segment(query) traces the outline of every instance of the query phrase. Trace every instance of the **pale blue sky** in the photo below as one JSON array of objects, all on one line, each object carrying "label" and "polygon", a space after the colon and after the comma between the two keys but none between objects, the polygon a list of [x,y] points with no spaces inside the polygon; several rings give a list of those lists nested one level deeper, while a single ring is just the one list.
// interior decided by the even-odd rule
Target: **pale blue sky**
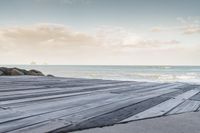
[{"label": "pale blue sky", "polygon": [[[36,51],[27,55],[27,59],[18,59],[26,54],[19,54],[19,51],[9,51],[5,54],[2,53],[2,57],[6,57],[10,58],[15,57],[19,58],[14,61],[10,61],[1,60],[1,62],[10,64],[15,63],[21,64],[19,63],[27,64],[30,59],[39,63],[46,62],[50,64],[134,64],[161,64],[200,65],[200,61],[195,61],[195,59],[199,58],[198,50],[200,49],[200,41],[199,37],[200,33],[200,0],[0,0],[0,48],[8,49],[24,45],[24,40],[18,37],[28,38],[30,42],[38,43],[38,45],[42,52],[41,44],[45,43],[61,44],[61,40],[66,39],[62,44],[66,44],[61,49],[66,49],[62,55],[71,56],[70,62],[66,62],[61,59],[58,61],[46,53],[47,57],[41,58],[33,57],[32,54],[41,54]],[[84,34],[85,39],[89,37],[90,41],[86,41],[88,49],[81,50],[82,45],[80,41],[76,48],[69,47],[68,43],[72,44],[72,42],[67,42],[72,40],[77,42],[80,38],[74,35],[79,33]],[[65,32],[64,37],[55,38],[48,32],[55,32],[47,30],[47,34],[40,29],[45,26],[46,29],[53,27],[55,29],[63,28]],[[161,53],[158,55],[162,58],[166,58],[165,62],[155,56],[151,56],[152,62],[139,61],[148,57],[151,53],[156,51]],[[136,54],[141,55],[141,59],[132,62],[124,61],[124,58],[130,57],[129,59],[136,55]],[[46,40],[39,40],[35,35],[35,33],[38,29],[38,34],[48,36]],[[88,60],[84,62],[78,58],[83,54],[77,55],[80,51],[87,53],[85,57]],[[26,46],[20,47],[24,50],[32,51],[26,47],[28,46],[26,39]],[[95,49],[100,49],[104,55],[100,53],[96,55]],[[46,49],[53,50],[52,45],[46,45]],[[105,61],[96,61],[96,59],[105,59],[105,56],[109,58]],[[60,32],[55,35],[60,35],[62,31],[56,30],[55,33]],[[168,55],[164,54],[163,49],[167,54],[167,49],[170,57],[167,58]],[[121,48],[113,50],[112,47],[119,47]],[[73,38],[64,38],[67,36],[74,37]],[[55,49],[60,53],[59,47]],[[182,48],[185,52],[181,53]],[[69,34],[68,28],[70,28],[70,34]],[[175,57],[171,60],[172,55]],[[98,46],[98,48],[94,48],[94,46]],[[149,52],[145,52],[147,48]],[[31,45],[37,45],[37,44],[28,44]],[[110,54],[108,52],[110,48]]]},{"label": "pale blue sky", "polygon": [[128,28],[147,27],[158,25],[170,25],[177,24],[176,19],[179,17],[185,18],[191,16],[199,16],[200,8],[200,0],[0,0],[0,19],[1,17],[0,25],[17,25],[32,24],[40,22],[57,23],[69,25],[80,28],[86,27],[87,28],[91,28],[92,26],[105,25],[112,25],[128,27]]}]

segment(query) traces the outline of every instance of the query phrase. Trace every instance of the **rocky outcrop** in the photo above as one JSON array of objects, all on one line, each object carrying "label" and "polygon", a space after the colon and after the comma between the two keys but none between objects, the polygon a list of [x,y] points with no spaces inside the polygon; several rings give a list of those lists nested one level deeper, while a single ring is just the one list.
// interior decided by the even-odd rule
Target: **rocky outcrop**
[{"label": "rocky outcrop", "polygon": [[54,77],[54,75],[48,74],[47,77]]},{"label": "rocky outcrop", "polygon": [[0,76],[4,74],[1,70],[0,72]]},{"label": "rocky outcrop", "polygon": [[39,76],[43,76],[45,75],[41,72],[36,70],[32,70],[28,71],[29,76],[30,75]]},{"label": "rocky outcrop", "polygon": [[43,73],[37,70],[29,70],[29,71],[24,69],[14,68],[12,68],[0,67],[0,76],[16,76],[25,75],[40,76],[45,76]]},{"label": "rocky outcrop", "polygon": [[25,74],[21,71],[17,69],[12,69],[10,73],[10,75],[16,76],[19,75],[23,75]]}]

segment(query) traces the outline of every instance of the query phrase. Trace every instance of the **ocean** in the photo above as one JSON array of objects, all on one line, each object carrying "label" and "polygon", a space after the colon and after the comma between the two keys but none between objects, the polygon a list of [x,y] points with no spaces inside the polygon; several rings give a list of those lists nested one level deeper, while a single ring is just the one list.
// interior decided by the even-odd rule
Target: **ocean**
[{"label": "ocean", "polygon": [[46,74],[50,74],[61,77],[85,78],[96,79],[105,79],[118,80],[139,81],[163,82],[181,82],[196,83],[200,83],[200,66],[106,66],[84,65],[6,65],[6,67],[17,67],[27,69],[36,69],[41,71]]}]

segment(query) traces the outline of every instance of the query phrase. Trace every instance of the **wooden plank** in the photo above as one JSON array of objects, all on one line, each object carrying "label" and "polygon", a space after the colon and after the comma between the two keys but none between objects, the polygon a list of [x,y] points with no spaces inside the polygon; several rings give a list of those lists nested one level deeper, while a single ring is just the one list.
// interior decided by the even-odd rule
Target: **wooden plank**
[{"label": "wooden plank", "polygon": [[[42,124],[41,122],[45,123],[52,120],[52,118],[56,117],[54,116],[50,116],[50,117],[46,114],[38,116],[30,117],[23,119],[18,120],[9,122],[2,124],[0,124],[0,130],[2,133],[4,132],[8,132],[20,129],[21,128],[25,128],[27,127],[36,125],[40,123]],[[70,123],[69,121],[68,123]]]},{"label": "wooden plank", "polygon": [[200,93],[197,94],[189,99],[193,100],[200,101]]},{"label": "wooden plank", "polygon": [[90,92],[82,92],[80,93],[70,93],[64,94],[52,95],[48,96],[48,95],[37,97],[30,97],[29,99],[29,97],[22,99],[15,99],[11,100],[3,101],[0,102],[0,106],[5,107],[15,107],[24,105],[28,104],[29,106],[31,102],[33,104],[35,102],[41,102],[49,100],[53,100],[57,99],[59,100],[61,98],[76,97],[80,95],[87,95],[92,93]]},{"label": "wooden plank", "polygon": [[15,94],[4,97],[0,97],[0,100],[3,101],[18,99],[21,99],[35,97],[39,97],[43,96],[56,95],[70,93],[74,93],[79,92],[79,93],[83,92],[87,92],[87,91],[91,92],[93,91],[100,90],[102,91],[103,89],[114,88],[121,86],[124,86],[124,84],[119,84],[121,85],[101,85],[94,87],[89,87],[83,88],[85,87],[78,87],[81,88],[77,90],[76,88],[76,90],[70,89],[72,90],[65,89],[58,91],[49,91],[48,93],[46,92],[41,93],[40,91],[40,93],[36,92],[32,94],[33,93],[29,93],[25,95],[21,94],[16,94],[15,96]]},{"label": "wooden plank", "polygon": [[[122,86],[118,87],[110,88],[105,89],[105,92],[112,93],[116,90],[123,90],[121,89],[126,90],[127,90],[131,88],[133,90],[144,89],[150,87],[148,86],[149,84],[147,86],[145,82],[145,84],[141,83],[133,83],[135,84],[130,84],[127,86]],[[151,83],[151,85],[156,86],[160,86],[163,84]],[[121,93],[114,93],[117,94],[123,94]],[[103,91],[102,89],[101,91]]]},{"label": "wooden plank", "polygon": [[[95,102],[107,99],[113,96],[115,94],[105,94],[101,93],[103,94],[93,95],[86,95],[82,97],[80,97],[73,99],[67,99],[69,100],[63,99],[64,100],[54,101],[56,100],[46,103],[44,102],[40,104],[35,104],[37,105],[32,104],[28,106],[24,106],[12,109],[13,110],[12,112],[5,110],[3,114],[1,111],[0,116],[0,123],[1,123],[12,120],[17,119],[19,119],[35,115],[39,115],[40,114],[51,112],[60,110],[64,108],[65,109],[70,108],[87,104],[93,102]],[[22,113],[17,113],[20,112]]]},{"label": "wooden plank", "polygon": [[71,125],[71,123],[65,120],[59,119],[55,119],[53,120],[52,120],[36,124],[22,128],[16,130],[10,131],[8,132],[11,133],[43,133],[50,132],[57,129],[64,127],[67,127]]},{"label": "wooden plank", "polygon": [[[103,114],[100,113],[100,114],[95,116],[91,118],[92,114],[88,115],[89,116],[87,120],[87,118],[79,121],[79,120],[72,125],[68,127],[64,127],[61,129],[55,131],[58,132],[69,132],[74,131],[78,129],[80,130],[90,128],[98,127],[107,126],[115,124],[124,119],[138,113],[143,111],[151,107],[170,99],[170,97],[166,97],[165,95],[172,95],[176,94],[177,96],[177,91],[179,92],[179,94],[183,92],[179,90],[176,91],[172,92],[156,97],[151,98],[147,100],[145,100],[135,104],[132,104],[128,105],[127,103],[122,106],[122,108],[118,108],[115,110],[113,110],[117,107],[115,107],[109,111]],[[82,114],[83,115],[79,114],[80,116],[85,116],[86,113],[82,112]],[[72,119],[74,120],[75,116],[74,118],[74,115]],[[70,120],[68,117],[66,120]],[[64,119],[64,117],[61,118]],[[89,112],[88,110],[87,112]],[[127,105],[129,106],[126,106]]]},{"label": "wooden plank", "polygon": [[141,119],[156,117],[161,116],[165,114],[175,107],[182,103],[187,99],[188,99],[196,94],[200,92],[199,90],[192,90],[188,91],[176,97],[169,100],[158,105],[138,114],[123,120],[120,122],[125,122]]},{"label": "wooden plank", "polygon": [[[26,97],[19,99],[12,99],[4,101],[2,101],[1,100],[0,105],[6,107],[10,106],[14,107],[12,106],[17,106],[21,104],[25,104],[25,101],[28,105],[30,101],[32,104],[34,101],[45,100],[56,98],[61,98],[66,96],[66,97],[70,96],[74,96],[78,95],[87,94],[93,92],[92,90],[91,92],[81,93],[83,92],[76,93],[72,94],[74,93],[65,94],[61,93],[63,94],[50,95],[46,95],[37,97]],[[120,87],[116,86],[118,87],[111,87],[105,90],[108,91],[116,89],[120,89],[129,88],[129,86],[121,86],[123,87],[119,86]],[[99,90],[95,91],[97,93],[104,91],[104,89]],[[157,85],[158,88],[161,85]],[[146,88],[148,88],[147,86]],[[19,104],[16,104],[17,103]]]},{"label": "wooden plank", "polygon": [[[53,101],[56,105],[57,102],[54,100],[53,100],[49,102],[41,102],[40,104],[36,104],[36,106],[33,102],[30,106],[30,103],[29,106],[22,107],[21,110],[25,110],[31,108],[36,109],[38,107],[42,107],[46,106],[44,105],[45,103],[48,107],[50,103],[50,105],[51,105]],[[150,95],[153,93],[163,92],[161,91],[166,92],[164,91],[169,89],[170,88],[165,88],[165,90],[159,90],[147,92],[140,94],[135,93],[137,94],[131,94],[131,96],[136,96],[141,97],[143,95]],[[75,98],[78,99],[79,99],[82,97],[87,98],[87,95],[89,94],[87,94],[83,96],[79,96],[80,98]],[[96,95],[95,93],[91,95],[93,95],[96,96],[94,95],[98,96],[99,95],[100,97],[101,92],[100,94],[97,93]],[[108,96],[112,97],[112,95],[110,94],[108,95],[107,93]],[[61,101],[57,101],[60,103],[63,101],[61,99]],[[66,99],[66,100],[70,101],[70,99]],[[66,105],[68,102],[66,102],[64,101]],[[11,106],[7,106],[5,107],[9,107]]]},{"label": "wooden plank", "polygon": [[[43,88],[35,89],[20,90],[14,91],[10,91],[2,92],[0,93],[0,97],[5,96],[10,96],[8,95],[12,96],[13,94],[13,96],[21,94],[28,94],[37,93],[37,92],[41,94],[44,90],[44,93],[48,92],[49,90],[49,92],[54,91],[54,92],[59,91],[70,91],[68,92],[78,90],[90,89],[93,89],[101,87],[103,88],[104,86],[105,88],[108,87],[110,88],[113,87],[125,85],[130,85],[127,83],[115,83],[113,84],[99,84],[101,85],[97,84],[93,85],[89,86],[91,85],[84,86],[82,85],[69,87],[71,86],[64,88],[56,88],[58,87],[54,88],[48,87],[48,88],[44,86]],[[22,87],[23,89],[23,86]]]},{"label": "wooden plank", "polygon": [[[39,96],[36,95],[35,97],[32,96],[30,97],[26,95],[23,95],[23,98],[12,98],[11,96],[11,99],[2,101],[0,102],[0,106],[8,107],[9,106],[12,104],[19,103],[25,104],[26,101],[27,103],[41,100],[45,100],[65,97],[74,96],[92,93],[99,93],[104,92],[104,89],[99,89],[95,91],[78,92],[77,90],[77,93],[68,93],[67,91],[66,95],[63,91],[63,93],[58,93],[56,92],[52,94],[50,93],[51,94],[47,93],[47,94],[45,93],[44,95],[40,94],[38,94]],[[110,87],[107,88],[111,88],[107,90],[109,90],[115,88],[116,90],[116,88],[128,88],[129,86],[130,85],[126,86],[123,86],[123,84],[122,87],[121,86],[120,84],[120,86],[116,86],[118,85]],[[17,104],[16,105],[17,107]]]},{"label": "wooden plank", "polygon": [[143,95],[135,95],[135,97],[130,97],[129,99],[125,100],[122,99],[120,100],[107,105],[101,106],[99,106],[95,108],[89,109],[80,113],[78,113],[72,116],[62,117],[62,119],[70,120],[71,122],[75,123],[87,120],[107,113],[112,111],[117,110],[121,108],[126,107],[139,102],[155,97],[157,97],[164,94],[176,91],[177,90],[171,90],[167,89],[165,90],[161,90],[163,91],[158,90],[152,91],[150,94],[149,92]]},{"label": "wooden plank", "polygon": [[142,84],[137,86],[132,86],[134,87],[130,86],[130,88],[126,89],[119,89],[111,91],[113,93],[117,93],[118,94],[123,93],[127,93],[136,91],[140,90],[138,91],[144,91],[148,90],[155,89],[162,87],[164,88],[164,87],[168,86],[172,86],[172,84],[165,84],[167,83],[162,84],[150,83],[144,83],[146,84]]},{"label": "wooden plank", "polygon": [[9,85],[5,85],[0,87],[0,92],[16,91],[21,90],[34,89],[38,89],[45,88],[45,86],[36,86],[28,85],[24,85],[22,86],[21,84],[18,86],[12,85],[14,86]]},{"label": "wooden plank", "polygon": [[[178,97],[171,101],[172,105],[167,104],[167,100],[172,97],[162,97],[162,95],[166,95],[171,92],[175,93],[176,92],[183,93],[178,90],[186,84],[181,83],[157,83],[122,81],[91,79],[57,78],[45,77],[3,77],[0,81],[0,128],[0,132],[30,132],[34,133],[43,132],[47,132],[65,127],[69,127],[80,123],[84,125],[84,121],[93,120],[88,122],[94,122],[99,119],[100,120],[105,118],[99,116],[108,116],[108,119],[113,117],[121,120],[130,116],[127,114],[119,111],[127,111],[127,113],[136,107],[135,104],[142,108],[140,112],[150,108],[150,107],[154,108],[159,104],[163,111],[167,113],[167,110],[176,104],[184,102],[187,98],[197,92],[192,92],[184,93]],[[181,110],[188,110],[195,107],[198,104],[184,103],[186,107],[180,106]],[[110,121],[113,125],[118,120]],[[140,106],[140,102],[145,104]],[[165,105],[160,104],[162,101]],[[152,101],[151,105],[148,101]],[[123,117],[117,116],[121,114]],[[148,113],[151,114],[152,110]],[[147,107],[144,105],[150,105]],[[142,106],[145,106],[143,109]]]},{"label": "wooden plank", "polygon": [[164,89],[168,88],[169,89],[176,89],[181,86],[183,86],[183,84],[175,83],[171,84],[162,84],[155,86],[148,86],[142,89],[138,89],[134,91],[128,91],[128,93],[143,93],[143,92],[155,90],[163,88]]},{"label": "wooden plank", "polygon": [[[77,79],[71,80],[69,81],[71,82],[67,82],[70,80],[59,80],[58,81],[56,76],[56,78],[53,78],[54,79],[56,79],[56,80],[51,80],[53,79],[49,78],[46,80],[42,79],[44,80],[38,80],[37,82],[37,78],[32,81],[28,78],[31,81],[27,82],[28,80],[26,79],[27,80],[25,83],[22,79],[22,83],[21,81],[19,81],[15,83],[12,82],[12,85],[11,82],[5,82],[9,84],[5,84],[4,82],[4,86],[0,85],[0,89],[1,87],[5,87],[7,88],[2,91],[8,91],[13,88],[16,90],[17,89],[21,89],[16,87],[22,87],[22,88],[26,86],[31,86],[29,85],[36,86],[40,85],[42,86],[57,87],[63,87],[78,86],[76,85],[82,86],[86,86],[98,84],[109,84],[126,83],[133,83],[135,82],[127,81],[115,81],[103,80],[89,79],[91,80],[85,79]],[[0,91],[2,90],[1,88]],[[10,87],[12,88],[9,88]]]},{"label": "wooden plank", "polygon": [[[78,98],[74,99],[67,99],[67,101],[63,100],[53,100],[50,102],[41,102],[41,104],[29,104],[29,106],[26,106],[18,108],[18,112],[19,111],[29,112],[23,114],[23,117],[27,116],[34,115],[38,114],[52,111],[57,109],[66,108],[70,105],[74,105],[79,106],[77,105],[87,104],[84,101],[84,99],[88,100],[92,99],[86,95],[83,96],[79,96]],[[131,94],[131,96],[138,97],[144,96],[145,95],[149,95],[151,96],[153,94],[166,93],[166,91],[165,91],[166,89],[168,93],[168,88],[165,89],[165,90],[157,90],[149,92],[144,93],[139,95],[137,94]],[[99,97],[103,99],[106,99],[106,97],[102,95],[98,93],[99,94],[92,94],[93,98],[93,102],[100,100],[97,98]],[[11,119],[18,118],[22,117],[22,115],[17,115],[13,117],[7,117],[7,119],[1,119],[1,121],[3,121]],[[114,94],[113,95],[109,94],[106,96],[111,98]],[[124,98],[123,97],[127,97],[127,95],[125,96],[124,95],[120,97]],[[75,102],[72,101],[77,101],[78,103],[78,104]],[[82,102],[80,101],[81,99],[82,101]],[[172,91],[174,91],[173,89]],[[170,91],[171,93],[171,90]]]},{"label": "wooden plank", "polygon": [[[157,90],[150,92],[152,93],[149,92],[145,93],[147,94],[143,96],[149,96],[151,97],[152,95],[156,96],[161,94],[160,93],[162,94],[175,91],[176,90],[168,90],[167,87],[164,91],[163,89],[161,90]],[[110,94],[107,96],[111,98],[112,97],[119,97],[117,98],[122,97],[123,98],[124,97],[128,98],[128,96],[136,98],[141,98],[142,96],[143,95],[122,95],[120,96],[116,95],[112,95]],[[36,107],[33,106],[31,110],[32,110]],[[51,103],[47,103],[47,105],[50,104],[51,106]],[[92,101],[95,102],[96,102],[96,101]],[[100,95],[99,93],[98,95]],[[95,97],[97,97],[96,95]],[[96,100],[98,101],[100,100]],[[76,104],[75,102],[74,104]],[[25,108],[27,108],[26,106]],[[24,110],[23,108],[22,110]],[[56,102],[55,103],[56,105]]]},{"label": "wooden plank", "polygon": [[[129,101],[130,99],[138,101],[138,99],[143,100],[145,99],[143,98],[149,98],[150,96],[137,97],[136,99],[133,99],[134,96],[125,97],[123,96],[119,96],[121,97],[116,97],[102,101],[97,102],[83,105],[67,109],[63,109],[58,111],[42,114],[34,116],[21,118],[20,119],[18,118],[10,120],[10,122],[7,122],[0,124],[0,130],[3,131],[8,131],[17,129],[22,128],[26,126],[32,125],[38,123],[47,121],[51,119],[54,119],[69,115],[71,115],[71,119],[76,113],[78,116],[78,112],[86,111],[86,113],[88,109],[96,109],[96,107],[103,106],[111,105],[114,103],[122,102],[125,101]],[[158,95],[158,94],[154,93],[155,94],[151,96],[153,97]],[[161,92],[159,94],[160,95],[167,92]],[[170,92],[174,90],[165,90],[168,92],[170,91]]]},{"label": "wooden plank", "polygon": [[186,101],[178,106],[168,113],[166,114],[168,115],[173,114],[177,114],[187,112],[192,112],[197,110],[200,106],[200,101],[198,101],[186,100]]},{"label": "wooden plank", "polygon": [[26,90],[16,91],[2,92],[0,93],[0,97],[5,97],[16,96],[29,94],[40,93],[38,94],[45,93],[58,92],[63,91],[67,91],[65,89],[61,88],[51,88],[50,90],[45,88],[39,88],[41,89],[37,89],[33,90],[35,89],[31,90],[33,89]]}]

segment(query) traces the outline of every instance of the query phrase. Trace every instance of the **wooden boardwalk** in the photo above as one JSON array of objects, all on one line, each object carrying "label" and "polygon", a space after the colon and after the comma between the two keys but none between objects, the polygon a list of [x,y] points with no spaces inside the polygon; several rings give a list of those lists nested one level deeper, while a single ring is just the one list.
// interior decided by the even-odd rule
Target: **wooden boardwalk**
[{"label": "wooden boardwalk", "polygon": [[157,117],[187,112],[194,112],[200,110],[200,86],[183,83],[161,83],[125,81],[120,81],[93,79],[77,79],[69,78],[47,77],[17,76],[19,77],[0,77],[0,132],[3,133],[7,132],[14,133],[27,133],[62,132],[67,132],[90,128],[95,127],[99,127],[111,125],[118,123],[124,123],[132,121]]}]

